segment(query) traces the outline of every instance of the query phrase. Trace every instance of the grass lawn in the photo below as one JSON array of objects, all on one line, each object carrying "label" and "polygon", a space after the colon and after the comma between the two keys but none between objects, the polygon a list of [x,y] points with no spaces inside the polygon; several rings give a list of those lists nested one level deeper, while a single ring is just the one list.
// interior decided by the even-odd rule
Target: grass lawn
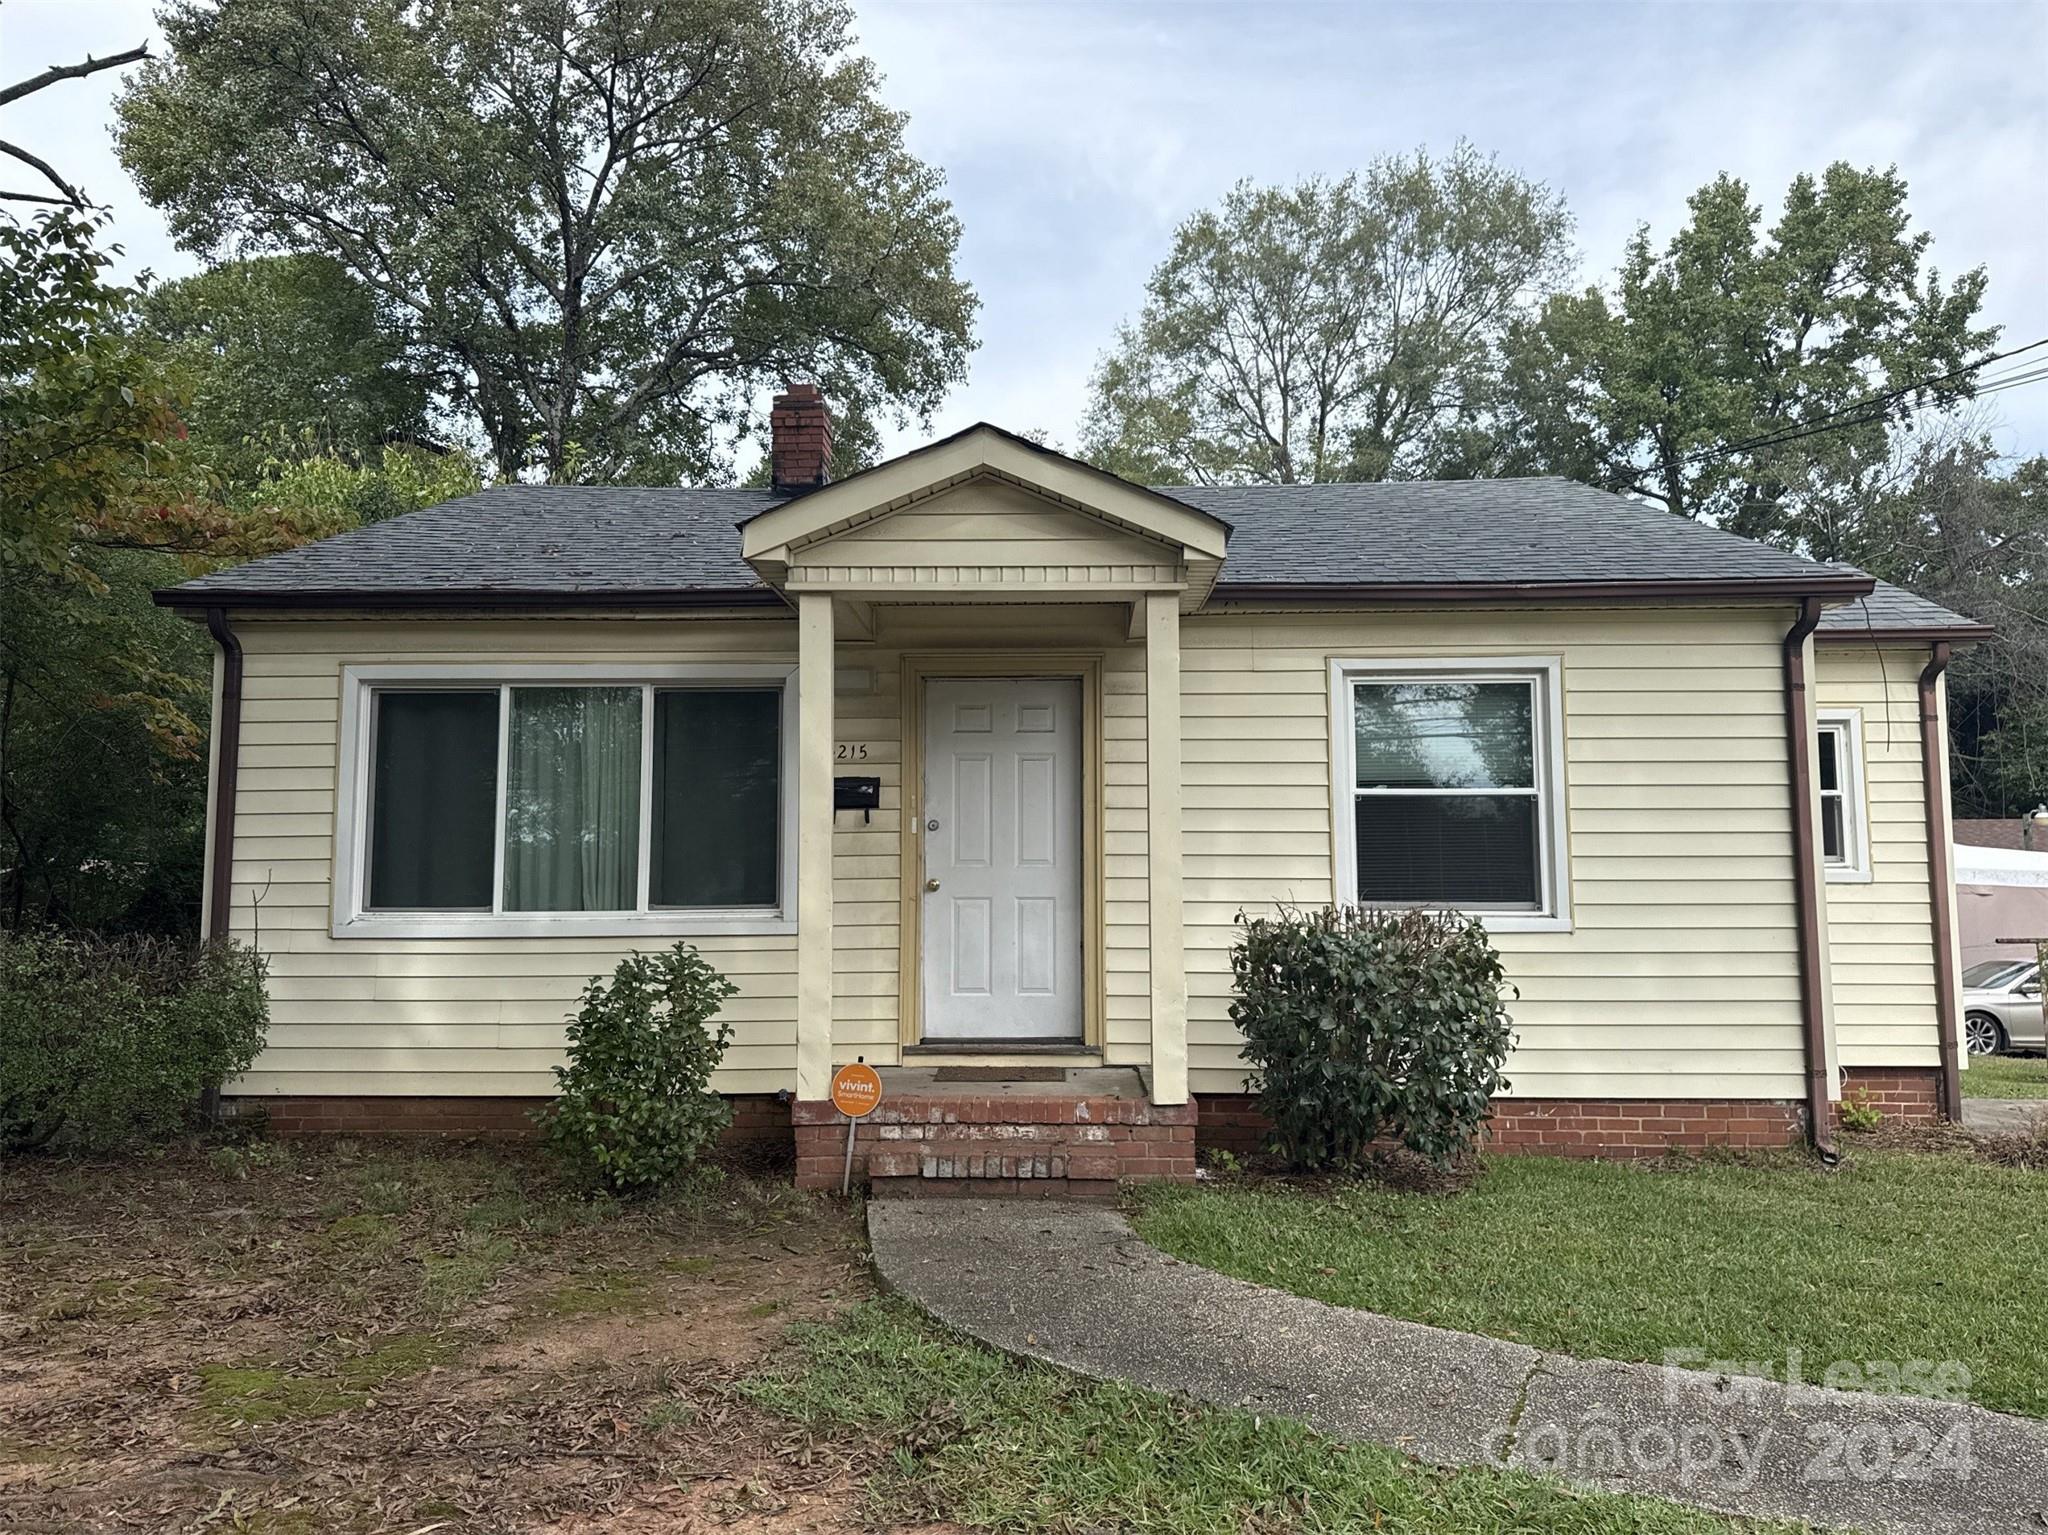
[{"label": "grass lawn", "polygon": [[1205,1188],[1147,1190],[1135,1220],[1146,1239],[1188,1261],[1315,1298],[1583,1356],[1657,1361],[1680,1349],[1714,1360],[1755,1361],[1780,1376],[1793,1349],[1811,1381],[1834,1362],[1958,1361],[1969,1372],[1971,1399],[1997,1410],[2048,1417],[2048,1311],[2041,1286],[2048,1241],[2048,1175],[1946,1156],[1866,1149],[1831,1175],[1797,1156],[1647,1167],[1535,1157],[1492,1160],[1469,1189],[1454,1195],[1405,1194],[1364,1182],[1310,1191],[1248,1179]]},{"label": "grass lawn", "polygon": [[859,1535],[937,1519],[1034,1535],[1121,1528],[1240,1535],[1352,1529],[1423,1535],[1729,1535],[1756,1527],[1658,1503],[1582,1493],[1526,1475],[1429,1470],[1382,1449],[1336,1446],[1293,1424],[1207,1410],[1010,1361],[943,1334],[898,1303],[873,1301],[857,1206],[795,1194],[783,1179],[732,1174],[644,1205],[589,1202],[561,1186],[530,1150],[340,1143],[177,1148],[123,1163],[0,1160],[0,1531],[115,1530],[333,1535],[635,1535],[731,1527],[756,1535]]},{"label": "grass lawn", "polygon": [[2009,1099],[2048,1099],[2048,1056],[1989,1056],[1970,1058],[1963,1076],[1962,1092],[1965,1097]]},{"label": "grass lawn", "polygon": [[942,1332],[899,1301],[868,1303],[832,1322],[801,1328],[793,1352],[739,1386],[744,1397],[775,1415],[826,1432],[856,1432],[888,1447],[868,1490],[873,1516],[892,1526],[937,1520],[1007,1531],[1145,1531],[1216,1535],[1294,1531],[1377,1531],[1390,1535],[1720,1535],[1785,1527],[1730,1520],[1650,1500],[1580,1492],[1546,1479],[1507,1472],[1434,1470],[1377,1447],[1336,1445],[1291,1422],[1198,1407],[1134,1388],[1085,1382],[1043,1366],[1013,1361]]}]

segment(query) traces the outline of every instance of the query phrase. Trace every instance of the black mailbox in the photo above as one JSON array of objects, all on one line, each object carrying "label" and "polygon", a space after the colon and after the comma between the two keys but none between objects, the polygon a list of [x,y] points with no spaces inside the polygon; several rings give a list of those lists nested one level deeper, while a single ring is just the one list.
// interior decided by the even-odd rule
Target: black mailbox
[{"label": "black mailbox", "polygon": [[879,807],[880,793],[880,781],[878,777],[839,776],[835,778],[834,793],[834,810],[861,810],[865,821],[873,810]]}]

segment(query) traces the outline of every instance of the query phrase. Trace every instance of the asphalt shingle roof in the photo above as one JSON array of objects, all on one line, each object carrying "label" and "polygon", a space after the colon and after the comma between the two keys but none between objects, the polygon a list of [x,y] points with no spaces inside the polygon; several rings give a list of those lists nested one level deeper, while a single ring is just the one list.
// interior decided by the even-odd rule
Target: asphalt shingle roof
[{"label": "asphalt shingle roof", "polygon": [[1162,492],[1230,521],[1235,526],[1218,589],[1245,584],[1309,584],[1526,583],[1797,578],[1817,572],[1813,562],[1570,480],[1532,478],[1239,487],[1172,487]]},{"label": "asphalt shingle roof", "polygon": [[[1561,478],[1254,487],[1159,487],[1159,491],[1233,525],[1217,597],[1245,587],[1394,586],[1790,580],[1847,573]],[[766,592],[740,555],[739,524],[789,498],[769,489],[559,487],[501,486],[187,582],[169,597],[179,605],[333,596],[415,602],[525,596],[601,599],[666,594],[714,596]],[[1877,628],[1952,627],[1965,621],[1898,588],[1882,588],[1870,601]],[[1829,629],[1868,623],[1854,607],[1826,615]]]},{"label": "asphalt shingle roof", "polygon": [[761,586],[741,557],[737,523],[789,498],[767,489],[576,487],[503,485],[202,577],[177,589],[195,598],[301,593],[400,593],[412,595],[508,592],[577,595],[679,591],[736,591]]},{"label": "asphalt shingle roof", "polygon": [[1953,632],[1977,628],[1974,622],[1932,601],[1893,584],[1879,581],[1870,595],[1824,611],[1819,628],[1824,633],[1850,633],[1925,630]]}]

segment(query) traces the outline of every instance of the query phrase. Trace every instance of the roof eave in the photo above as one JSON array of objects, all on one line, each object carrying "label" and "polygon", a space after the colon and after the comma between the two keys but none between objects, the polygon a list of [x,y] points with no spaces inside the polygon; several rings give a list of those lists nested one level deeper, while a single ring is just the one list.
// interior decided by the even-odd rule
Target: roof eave
[{"label": "roof eave", "polygon": [[1774,600],[1813,596],[1848,600],[1869,595],[1876,587],[1872,577],[1834,574],[1757,578],[1683,578],[1625,581],[1345,583],[1337,582],[1231,582],[1226,565],[1224,577],[1215,588],[1210,603],[1277,603],[1306,605],[1382,605],[1524,603],[1605,601],[1662,603],[1700,599]]},{"label": "roof eave", "polygon": [[1997,631],[1991,626],[1964,620],[1954,622],[1904,626],[1826,627],[1816,631],[1816,642],[1835,644],[1924,644],[1942,641],[1958,644],[1975,644],[1995,639]]},{"label": "roof eave", "polygon": [[368,589],[244,591],[205,590],[182,585],[152,592],[156,605],[175,610],[203,611],[209,609],[282,611],[404,609],[490,610],[547,608],[562,609],[667,609],[682,610],[787,606],[780,594],[766,587],[722,589],[668,589],[569,591],[525,589],[434,590],[412,589],[381,591]]}]

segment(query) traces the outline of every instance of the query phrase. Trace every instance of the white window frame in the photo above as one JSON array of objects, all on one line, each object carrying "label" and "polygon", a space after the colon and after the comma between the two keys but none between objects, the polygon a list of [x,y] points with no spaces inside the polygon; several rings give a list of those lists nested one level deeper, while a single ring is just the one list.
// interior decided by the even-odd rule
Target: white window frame
[{"label": "white window frame", "polygon": [[1557,656],[1487,656],[1431,659],[1335,658],[1330,659],[1331,798],[1334,887],[1339,905],[1358,904],[1356,828],[1356,727],[1352,691],[1357,684],[1434,681],[1523,683],[1532,687],[1532,753],[1539,820],[1539,909],[1458,908],[1463,914],[1481,919],[1491,933],[1571,932],[1568,814],[1563,733],[1562,658]]},{"label": "white window frame", "polygon": [[[797,669],[789,664],[731,664],[657,665],[448,663],[355,665],[342,667],[334,893],[331,933],[336,938],[625,937],[789,934],[796,930],[798,722]],[[492,911],[366,911],[374,693],[380,690],[503,690],[524,686],[780,689],[779,901],[774,907],[649,909],[653,734],[649,717],[651,693],[644,690],[638,910],[626,912],[507,912],[502,910],[508,705],[501,700]]]},{"label": "white window frame", "polygon": [[1823,709],[1817,711],[1814,768],[1815,807],[1817,816],[1828,793],[1821,787],[1818,736],[1824,732],[1838,735],[1837,766],[1843,804],[1844,856],[1841,861],[1830,861],[1825,853],[1824,816],[1815,834],[1821,852],[1825,880],[1834,883],[1870,883],[1872,879],[1860,709]]}]

